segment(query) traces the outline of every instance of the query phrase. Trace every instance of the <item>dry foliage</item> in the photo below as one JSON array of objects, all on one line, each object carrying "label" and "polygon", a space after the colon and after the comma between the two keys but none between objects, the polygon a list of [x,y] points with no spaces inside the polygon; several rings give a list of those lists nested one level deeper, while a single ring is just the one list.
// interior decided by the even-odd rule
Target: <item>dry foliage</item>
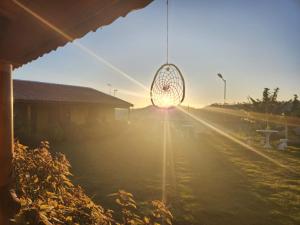
[{"label": "dry foliage", "polygon": [[172,223],[171,221],[173,217],[171,213],[167,208],[164,203],[158,200],[155,200],[151,202],[151,206],[150,215],[146,216],[143,216],[139,215],[139,213],[137,205],[134,199],[132,194],[123,190],[120,190],[116,193],[114,193],[109,196],[115,197],[115,199],[116,203],[120,206],[122,215],[121,222],[117,223],[120,224],[137,225],[137,224],[141,225],[152,224],[157,225],[161,223],[164,224],[171,225]]},{"label": "dry foliage", "polygon": [[19,143],[15,143],[15,147],[13,163],[16,176],[16,192],[21,202],[21,210],[12,221],[16,224],[49,225],[74,224],[84,224],[88,225],[99,224],[158,224],[162,223],[167,224],[171,224],[172,215],[163,203],[159,201],[152,201],[151,208],[149,216],[145,216],[139,211],[132,194],[124,191],[120,191],[111,195],[116,197],[116,203],[120,206],[122,218],[118,218],[112,210],[104,210],[101,206],[97,205],[86,195],[81,187],[73,185],[69,178],[72,174],[70,172],[70,164],[64,155],[60,153],[56,153],[52,155],[49,151],[49,142],[42,142],[39,148],[35,149],[31,149]]}]

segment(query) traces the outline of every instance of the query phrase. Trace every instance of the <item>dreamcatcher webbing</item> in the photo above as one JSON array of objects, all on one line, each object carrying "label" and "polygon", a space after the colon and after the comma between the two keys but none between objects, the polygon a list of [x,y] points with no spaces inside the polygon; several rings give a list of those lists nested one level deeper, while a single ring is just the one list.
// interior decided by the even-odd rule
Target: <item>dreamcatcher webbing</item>
[{"label": "dreamcatcher webbing", "polygon": [[157,71],[154,77],[151,87],[150,93],[151,101],[153,105],[161,108],[168,108],[179,105],[181,103],[182,103],[185,97],[185,84],[184,79],[178,67],[173,64],[170,64],[168,60],[169,56],[169,38],[168,34],[169,30],[169,4],[167,0],[167,10],[166,27],[167,31],[166,46],[166,64],[163,64]]}]

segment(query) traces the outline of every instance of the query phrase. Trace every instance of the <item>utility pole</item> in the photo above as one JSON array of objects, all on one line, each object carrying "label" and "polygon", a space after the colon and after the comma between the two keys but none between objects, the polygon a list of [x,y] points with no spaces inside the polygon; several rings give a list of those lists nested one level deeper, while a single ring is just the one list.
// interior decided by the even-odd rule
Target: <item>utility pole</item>
[{"label": "utility pole", "polygon": [[113,90],[114,96],[115,97],[118,90],[119,89],[115,89]]},{"label": "utility pole", "polygon": [[111,89],[112,85],[109,83],[107,83],[108,89],[108,94],[111,95]]}]

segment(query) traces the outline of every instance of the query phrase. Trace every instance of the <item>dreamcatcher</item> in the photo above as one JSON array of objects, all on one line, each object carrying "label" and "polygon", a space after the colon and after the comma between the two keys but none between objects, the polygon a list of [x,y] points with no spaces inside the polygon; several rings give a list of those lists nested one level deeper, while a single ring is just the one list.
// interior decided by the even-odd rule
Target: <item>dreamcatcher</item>
[{"label": "dreamcatcher", "polygon": [[167,55],[167,62],[160,67],[157,71],[152,82],[150,92],[151,101],[154,106],[161,108],[170,108],[178,105],[184,101],[185,95],[185,84],[184,79],[180,71],[177,66],[168,62],[168,14],[169,8],[168,10],[169,5],[167,0],[167,51],[166,49]]}]

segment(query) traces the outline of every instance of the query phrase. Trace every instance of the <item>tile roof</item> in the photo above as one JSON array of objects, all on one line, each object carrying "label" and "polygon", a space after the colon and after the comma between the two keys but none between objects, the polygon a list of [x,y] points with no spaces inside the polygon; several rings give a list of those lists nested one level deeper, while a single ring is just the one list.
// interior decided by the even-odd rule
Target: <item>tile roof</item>
[{"label": "tile roof", "polygon": [[86,87],[59,84],[38,82],[34,81],[15,80],[13,81],[14,95],[14,100],[18,102],[53,102],[76,103],[90,103],[103,104],[112,106],[116,108],[127,108],[133,106],[133,104],[112,96],[104,93],[92,88]]}]

